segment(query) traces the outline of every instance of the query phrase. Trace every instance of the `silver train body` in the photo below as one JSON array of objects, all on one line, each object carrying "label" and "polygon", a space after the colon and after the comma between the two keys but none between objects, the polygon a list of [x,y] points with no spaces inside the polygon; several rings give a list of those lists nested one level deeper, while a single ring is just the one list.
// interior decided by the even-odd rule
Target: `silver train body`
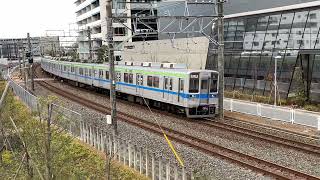
[{"label": "silver train body", "polygon": [[[126,98],[131,101],[143,103],[147,102],[153,106],[163,109],[183,113],[189,118],[196,118],[213,117],[217,114],[218,100],[218,72],[209,70],[190,70],[183,67],[175,67],[175,64],[167,64],[141,63],[135,66],[133,62],[127,62],[120,64],[116,64],[115,68],[116,74],[116,88],[117,94]],[[79,83],[88,85],[104,89],[110,89],[109,64],[94,64],[70,62],[58,61],[44,58],[41,62],[41,66],[43,70],[53,75]]]}]

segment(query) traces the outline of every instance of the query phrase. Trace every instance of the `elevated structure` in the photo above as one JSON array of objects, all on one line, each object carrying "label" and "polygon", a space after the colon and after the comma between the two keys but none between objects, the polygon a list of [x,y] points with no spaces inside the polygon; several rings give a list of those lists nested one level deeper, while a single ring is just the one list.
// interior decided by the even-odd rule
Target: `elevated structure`
[{"label": "elevated structure", "polygon": [[[52,55],[52,53],[58,54],[60,49],[60,46],[59,37],[57,36],[44,37],[46,36],[42,37],[31,37],[31,40],[32,52],[34,56],[47,55]],[[24,48],[27,52],[28,46],[28,42],[27,38],[17,38],[15,39],[0,39],[0,58],[3,58],[16,59],[23,50]]]}]

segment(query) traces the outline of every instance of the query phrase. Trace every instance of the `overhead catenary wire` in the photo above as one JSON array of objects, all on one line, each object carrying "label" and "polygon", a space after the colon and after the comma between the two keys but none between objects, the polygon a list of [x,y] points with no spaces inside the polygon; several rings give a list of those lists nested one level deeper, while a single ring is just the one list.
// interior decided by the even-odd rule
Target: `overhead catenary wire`
[{"label": "overhead catenary wire", "polygon": [[180,156],[175,149],[173,145],[166,134],[159,122],[155,115],[151,109],[149,105],[144,97],[145,96],[141,96],[143,99],[149,110],[157,124],[169,146],[172,152],[173,152],[175,157],[181,166],[184,167],[184,163]]}]

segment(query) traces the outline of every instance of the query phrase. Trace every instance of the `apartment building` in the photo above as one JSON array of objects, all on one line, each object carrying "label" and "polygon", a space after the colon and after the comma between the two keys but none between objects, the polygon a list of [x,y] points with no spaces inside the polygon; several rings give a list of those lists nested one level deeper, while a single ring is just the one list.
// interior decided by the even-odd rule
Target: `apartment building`
[{"label": "apartment building", "polygon": [[[93,60],[97,58],[97,49],[106,43],[106,36],[107,32],[106,21],[106,0],[75,0],[77,20],[76,21],[79,27],[79,38],[78,38],[80,59],[87,60],[90,56],[90,41],[91,43],[91,51],[93,56]],[[148,35],[138,35],[132,36],[134,32],[143,32],[149,28],[143,24],[147,24],[154,29],[157,29],[157,24],[155,19],[141,20],[143,23],[139,22],[135,24],[131,22],[134,20],[127,18],[129,19],[118,19],[113,21],[113,35],[114,47],[119,47],[114,52],[116,61],[122,60],[122,51],[119,49],[123,49],[122,43],[125,42],[139,41],[158,40],[158,34]],[[114,17],[119,16],[131,16],[131,14],[137,14],[142,16],[146,16],[150,15],[150,6],[143,3],[138,3],[146,1],[135,1],[130,4],[131,0],[126,1],[113,1],[112,8],[113,6],[112,12]],[[91,38],[89,40],[89,31],[88,26],[90,29],[90,34]],[[152,13],[156,14],[158,12],[156,10]]]},{"label": "apartment building", "polygon": [[[88,60],[90,56],[90,41],[91,43],[91,49],[93,60],[97,58],[97,50],[104,44],[106,44],[106,36],[107,32],[106,23],[106,0],[78,0],[75,2],[76,6],[76,12],[77,18],[76,20],[79,27],[79,36],[78,40],[79,46],[78,52],[81,60]],[[125,26],[131,27],[131,19],[123,19],[121,24],[119,21],[114,21],[113,25],[114,35],[113,39],[114,41],[114,46],[117,47],[121,42],[125,41],[130,38],[131,32]],[[113,4],[113,8],[112,12],[115,16],[117,12],[117,14],[121,14],[124,16],[130,16],[130,11],[126,11],[126,6],[130,5],[123,3],[119,3],[117,4]],[[121,60],[121,51],[115,51],[115,56],[116,60]],[[91,37],[89,40],[89,33]]]}]

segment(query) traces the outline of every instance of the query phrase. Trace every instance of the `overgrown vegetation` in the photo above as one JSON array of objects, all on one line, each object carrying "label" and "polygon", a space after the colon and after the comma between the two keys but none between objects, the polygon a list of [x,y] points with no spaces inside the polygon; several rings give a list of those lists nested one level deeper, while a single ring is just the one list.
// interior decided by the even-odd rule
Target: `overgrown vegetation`
[{"label": "overgrown vegetation", "polygon": [[[67,134],[59,127],[51,125],[48,132],[47,122],[48,114],[44,113],[31,113],[10,91],[6,97],[4,105],[0,110],[0,179],[90,179],[104,179],[105,175],[105,161],[103,155],[97,153],[90,148],[88,148],[80,142]],[[147,179],[142,176],[136,174],[135,172],[114,162],[111,167],[111,175],[112,179]],[[41,103],[44,110],[51,101],[55,100],[55,98],[43,99]],[[5,83],[0,81],[0,89],[1,95],[4,88]],[[48,142],[50,142],[50,149],[48,149]],[[50,131],[51,136],[47,136]],[[47,175],[52,174],[52,176]]]}]

